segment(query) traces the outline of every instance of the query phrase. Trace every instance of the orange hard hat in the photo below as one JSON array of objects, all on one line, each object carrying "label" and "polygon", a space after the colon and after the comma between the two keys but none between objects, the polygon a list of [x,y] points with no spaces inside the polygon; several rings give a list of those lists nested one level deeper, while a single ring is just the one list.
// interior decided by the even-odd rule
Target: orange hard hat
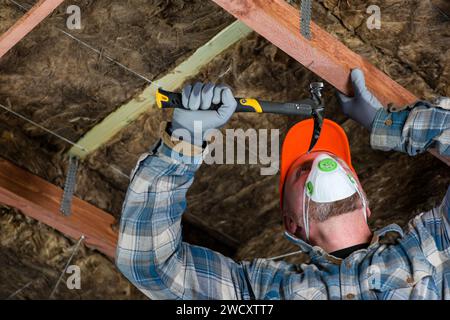
[{"label": "orange hard hat", "polygon": [[343,129],[337,123],[324,118],[320,135],[318,140],[312,150],[309,150],[314,128],[314,119],[309,119],[300,122],[293,126],[289,131],[283,143],[281,155],[280,197],[282,206],[283,196],[283,189],[286,176],[291,166],[295,162],[301,157],[312,152],[327,152],[334,155],[344,161],[352,171],[356,174],[351,162],[350,148],[347,137]]}]

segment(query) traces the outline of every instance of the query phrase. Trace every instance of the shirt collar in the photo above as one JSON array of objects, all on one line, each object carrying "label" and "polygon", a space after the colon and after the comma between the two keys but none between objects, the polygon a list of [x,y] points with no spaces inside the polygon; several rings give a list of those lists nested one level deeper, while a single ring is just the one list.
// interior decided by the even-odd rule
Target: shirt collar
[{"label": "shirt collar", "polygon": [[[343,260],[333,256],[324,251],[323,249],[317,246],[312,246],[304,241],[296,237],[285,231],[284,236],[291,242],[298,246],[300,250],[309,255],[312,261],[322,258],[324,258],[329,262],[333,263],[338,264]],[[379,239],[389,232],[395,232],[399,234],[402,239],[404,235],[403,231],[401,227],[395,224],[391,224],[381,229],[376,231],[375,231],[370,244],[369,248],[378,243]]]},{"label": "shirt collar", "polygon": [[317,260],[324,256],[329,256],[327,252],[326,252],[320,247],[316,246],[312,246],[304,241],[292,235],[286,231],[285,230],[284,236],[291,242],[298,246],[302,252],[308,254],[311,259],[312,262],[317,262]]},{"label": "shirt collar", "polygon": [[379,230],[375,231],[373,236],[372,238],[371,245],[377,243],[378,243],[379,239],[389,232],[394,232],[399,234],[400,238],[402,238],[404,237],[404,233],[401,227],[396,224],[391,224]]}]

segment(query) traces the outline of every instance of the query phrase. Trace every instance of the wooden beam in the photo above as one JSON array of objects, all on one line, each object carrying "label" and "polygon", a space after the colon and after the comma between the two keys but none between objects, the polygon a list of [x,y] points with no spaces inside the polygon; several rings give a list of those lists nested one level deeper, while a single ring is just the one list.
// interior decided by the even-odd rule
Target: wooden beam
[{"label": "wooden beam", "polygon": [[[115,135],[155,105],[155,94],[159,85],[168,90],[177,90],[186,80],[195,75],[215,57],[237,42],[250,34],[253,31],[239,21],[236,21],[223,30],[204,45],[198,49],[186,60],[170,72],[147,87],[142,93],[132,100],[125,104],[109,115],[102,121],[83,136],[69,152],[69,153],[82,159],[109,141]],[[79,147],[80,145],[84,150]]]},{"label": "wooden beam", "polygon": [[63,190],[56,186],[14,165],[8,161],[0,158],[0,203],[19,209],[25,214],[59,231],[69,237],[74,239],[78,239],[84,234],[85,238],[84,244],[96,249],[110,257],[114,257],[115,253],[118,236],[117,232],[113,231],[112,226],[115,222],[115,218],[111,215],[96,207],[78,198],[74,197],[72,205],[72,215],[68,217],[60,213],[59,208]]},{"label": "wooden beam", "polygon": [[27,12],[8,30],[4,34],[0,36],[0,58],[8,52],[12,48],[23,38],[30,32],[42,21],[56,9],[64,0],[40,0]]},{"label": "wooden beam", "polygon": [[[84,244],[114,259],[118,237],[118,233],[113,227],[116,223],[116,219],[108,213],[76,197],[72,199],[72,216],[64,216],[59,209],[63,191],[62,189],[27,171],[16,166],[7,160],[0,158],[0,203],[18,209],[24,214],[53,228],[68,237],[77,240],[83,235],[85,236]],[[194,244],[203,246],[207,245],[214,250],[230,255],[235,254],[239,244],[237,240],[206,225],[200,219],[186,212],[183,216],[184,232],[184,240]]]},{"label": "wooden beam", "polygon": [[300,20],[299,11],[283,0],[273,0],[269,1],[257,0],[212,0],[216,3],[245,23],[251,28],[302,64],[338,89],[344,94],[351,95],[352,91],[349,79],[350,70],[357,67],[363,70],[367,77],[367,86],[379,99],[382,104],[386,106],[390,103],[400,106],[416,101],[416,97],[374,66],[364,58],[352,51],[334,37],[322,29],[313,22],[311,23],[312,41],[305,39],[300,33]]},{"label": "wooden beam", "polygon": [[[284,0],[212,0],[269,41],[343,93],[347,95],[353,95],[350,79],[350,71],[354,68],[360,68],[365,73],[367,86],[385,107],[391,103],[397,106],[403,106],[419,100],[416,96],[400,85],[365,59],[348,48],[337,39],[312,22],[311,25],[312,41],[305,39],[300,32],[300,12]],[[450,159],[439,155],[440,159],[450,165]],[[433,150],[431,154],[438,155]]]}]

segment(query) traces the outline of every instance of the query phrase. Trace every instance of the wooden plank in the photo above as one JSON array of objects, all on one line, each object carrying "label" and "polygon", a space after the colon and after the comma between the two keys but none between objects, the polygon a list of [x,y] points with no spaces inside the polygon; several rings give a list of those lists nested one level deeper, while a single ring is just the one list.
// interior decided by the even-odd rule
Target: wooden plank
[{"label": "wooden plank", "polygon": [[[400,85],[365,59],[348,48],[337,39],[322,29],[314,23],[311,23],[312,41],[305,39],[300,32],[300,12],[284,0],[212,0],[255,31],[343,93],[347,95],[353,95],[350,79],[350,71],[354,68],[360,68],[366,75],[367,86],[385,107],[391,103],[397,106],[403,106],[419,100],[416,96]],[[450,159],[439,155],[440,159],[450,165]],[[435,150],[431,152],[436,156]]]},{"label": "wooden plank", "polygon": [[115,218],[111,215],[96,207],[78,198],[74,197],[72,206],[73,212],[71,216],[67,217],[63,215],[59,212],[59,208],[63,190],[56,186],[14,165],[8,161],[0,158],[0,203],[19,209],[25,214],[59,231],[69,237],[74,239],[78,239],[83,235],[86,237],[84,243],[88,246],[96,249],[108,256],[114,258],[118,236],[117,232],[113,231],[112,226],[115,222]]},{"label": "wooden plank", "polygon": [[[103,253],[114,259],[118,237],[118,233],[113,227],[116,223],[116,219],[108,213],[76,197],[73,198],[72,209],[72,215],[67,217],[59,211],[62,194],[62,189],[27,171],[16,166],[7,160],[0,158],[0,203],[16,208],[24,214],[57,230],[66,236],[76,240],[85,235],[84,244]],[[206,225],[200,219],[188,213],[184,213],[183,219],[186,240],[198,245],[207,245],[217,251],[230,255],[235,253],[239,244],[237,240]]]},{"label": "wooden plank", "polygon": [[206,65],[218,55],[237,42],[249,35],[253,31],[239,21],[236,21],[223,30],[203,46],[196,50],[190,57],[167,74],[150,85],[137,97],[125,104],[109,115],[101,122],[84,135],[76,144],[82,146],[85,150],[75,146],[68,152],[82,159],[100,147],[108,141],[125,127],[134,121],[151,107],[155,105],[155,96],[158,86],[160,86],[167,90],[176,90],[188,79],[198,73],[202,67]]},{"label": "wooden plank", "polygon": [[345,94],[351,95],[352,91],[349,79],[350,70],[357,67],[363,70],[367,77],[367,86],[379,99],[384,106],[390,103],[400,106],[416,101],[416,97],[374,66],[364,58],[352,51],[334,37],[312,22],[311,27],[313,40],[309,41],[300,34],[300,20],[299,11],[283,0],[264,1],[260,0],[212,0],[218,4],[289,55]]},{"label": "wooden plank", "polygon": [[56,9],[64,0],[40,0],[27,12],[8,30],[4,34],[0,36],[0,58],[4,55],[39,24],[42,21]]}]

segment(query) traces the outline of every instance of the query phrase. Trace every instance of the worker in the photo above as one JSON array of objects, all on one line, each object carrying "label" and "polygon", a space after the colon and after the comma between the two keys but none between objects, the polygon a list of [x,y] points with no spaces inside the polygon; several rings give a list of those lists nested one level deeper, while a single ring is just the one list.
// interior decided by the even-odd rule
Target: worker
[{"label": "worker", "polygon": [[[122,214],[116,261],[118,268],[135,286],[152,299],[450,299],[450,188],[442,203],[432,210],[420,214],[411,220],[406,231],[394,224],[372,233],[367,223],[371,213],[368,201],[352,165],[347,140],[341,128],[326,119],[316,148],[310,151],[301,145],[309,146],[312,129],[309,120],[302,121],[290,130],[283,145],[281,171],[281,205],[287,238],[299,246],[310,258],[311,263],[299,265],[265,259],[237,262],[209,249],[182,242],[181,218],[186,206],[186,194],[200,165],[205,144],[201,139],[178,141],[175,132],[180,128],[193,132],[193,121],[202,121],[204,129],[218,128],[226,124],[235,111],[236,103],[230,87],[198,84],[183,88],[183,105],[186,110],[176,109],[172,121],[161,132],[161,138],[148,154],[142,156],[133,172]],[[443,156],[450,156],[450,111],[428,102],[418,102],[399,112],[388,112],[366,87],[363,73],[356,68],[351,74],[355,97],[339,96],[342,109],[348,116],[371,131],[371,144],[374,149],[401,151],[413,156],[434,146]],[[193,145],[175,159],[173,149],[176,144],[189,142]],[[211,103],[222,105],[217,111],[209,110]],[[305,141],[296,147],[294,141]]]}]

